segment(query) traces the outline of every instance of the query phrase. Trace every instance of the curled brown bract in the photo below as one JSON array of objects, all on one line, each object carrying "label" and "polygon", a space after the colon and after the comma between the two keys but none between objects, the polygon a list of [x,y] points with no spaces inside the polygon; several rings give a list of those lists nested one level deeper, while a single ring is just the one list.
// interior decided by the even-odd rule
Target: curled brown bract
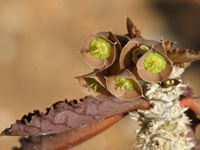
[{"label": "curled brown bract", "polygon": [[126,36],[114,34],[110,31],[108,32],[101,32],[97,33],[98,36],[103,37],[107,39],[108,39],[114,43],[116,43],[116,45],[118,49],[117,53],[120,53],[122,49],[122,48],[129,40]]},{"label": "curled brown bract", "polygon": [[101,75],[101,73],[96,71],[96,72],[89,73],[89,74],[77,77],[75,78],[77,79],[81,89],[86,93],[86,94],[91,95],[98,99],[99,100],[104,100],[108,98],[108,97],[112,95],[107,91],[106,86],[106,82],[105,78]]},{"label": "curled brown bract", "polygon": [[[107,68],[112,65],[115,61],[117,53],[116,55],[116,43],[114,43],[110,40],[105,38],[106,37],[102,37],[97,34],[94,35],[90,35],[83,43],[80,50],[80,53],[84,61],[92,68],[96,69]],[[111,53],[109,57],[105,59],[99,59],[95,57],[90,54],[89,46],[92,40],[96,39],[98,38],[102,38],[106,40],[106,41],[110,43],[111,47]]]},{"label": "curled brown bract", "polygon": [[200,51],[196,52],[192,50],[187,49],[181,50],[180,51],[177,47],[176,49],[174,49],[170,51],[167,52],[167,56],[175,63],[179,63],[192,62],[200,60]]},{"label": "curled brown bract", "polygon": [[151,40],[143,38],[136,38],[133,40],[137,41],[141,46],[143,44],[151,48],[152,47],[158,51],[163,54],[166,54],[166,51],[163,46],[162,42],[157,41],[155,40]]},{"label": "curled brown bract", "polygon": [[163,47],[166,52],[170,51],[172,48],[175,43],[176,45],[176,42],[169,40],[165,41],[162,37],[161,39],[161,42]]},{"label": "curled brown bract", "polygon": [[[142,96],[143,94],[142,88],[134,75],[128,70],[125,70],[123,71],[119,74],[112,76],[107,77],[106,79],[106,83],[108,91],[117,97],[122,100],[133,100],[138,98]],[[132,90],[128,91],[129,90],[122,90],[117,86],[115,78],[117,76],[125,78],[132,79],[136,84],[136,88]]]},{"label": "curled brown bract", "polygon": [[[171,73],[173,68],[173,64],[169,58],[165,55],[164,55],[158,51],[157,51],[153,49],[151,49],[140,58],[137,63],[137,70],[139,75],[144,81],[149,82],[161,82],[167,79]],[[150,72],[146,70],[144,62],[146,57],[151,53],[153,53],[154,52],[161,54],[165,59],[166,61],[166,68],[161,71],[160,73],[156,73],[156,74]]]},{"label": "curled brown bract", "polygon": [[122,69],[124,69],[128,67],[133,64],[132,57],[132,53],[133,49],[134,49],[139,46],[139,43],[138,42],[134,40],[130,40],[125,46],[122,50],[119,61],[120,67]]},{"label": "curled brown bract", "polygon": [[142,37],[141,34],[141,33],[136,27],[132,20],[127,16],[126,19],[126,24],[128,32],[128,34],[131,39],[134,38],[138,38]]},{"label": "curled brown bract", "polygon": [[145,45],[149,47],[150,48],[152,47],[158,51],[163,54],[166,54],[166,52],[164,48],[163,47],[162,43],[158,41],[152,40],[141,38],[135,38],[131,40],[125,45],[125,46],[122,50],[119,61],[120,65],[120,68],[123,69],[124,69],[131,66],[131,65],[135,65],[134,64],[132,60],[132,54],[133,50],[137,48],[140,45]]}]

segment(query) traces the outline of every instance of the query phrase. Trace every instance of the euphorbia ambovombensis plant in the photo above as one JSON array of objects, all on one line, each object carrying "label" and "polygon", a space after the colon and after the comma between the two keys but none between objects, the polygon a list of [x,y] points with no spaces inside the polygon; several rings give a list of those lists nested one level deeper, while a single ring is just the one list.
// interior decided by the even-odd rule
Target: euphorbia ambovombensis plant
[{"label": "euphorbia ambovombensis plant", "polygon": [[83,43],[80,50],[80,53],[83,59],[94,71],[85,75],[76,77],[82,90],[92,96],[88,96],[79,100],[66,100],[55,103],[52,107],[48,108],[46,113],[42,113],[35,111],[24,116],[9,128],[3,131],[1,135],[24,136],[30,136],[20,140],[22,144],[22,149],[37,149],[54,150],[67,149],[92,137],[98,133],[104,130],[122,118],[128,113],[139,122],[140,128],[137,132],[137,141],[136,145],[141,147],[142,150],[186,150],[195,149],[194,137],[188,136],[190,120],[185,113],[187,109],[181,106],[180,98],[192,96],[192,90],[187,85],[183,83],[180,77],[188,66],[195,61],[200,60],[200,53],[188,49],[180,50],[177,48],[173,48],[175,42],[168,40],[161,39],[161,41],[150,40],[142,37],[140,32],[133,23],[127,16],[127,26],[128,34],[124,35],[118,35],[111,32],[101,32],[89,36]]}]

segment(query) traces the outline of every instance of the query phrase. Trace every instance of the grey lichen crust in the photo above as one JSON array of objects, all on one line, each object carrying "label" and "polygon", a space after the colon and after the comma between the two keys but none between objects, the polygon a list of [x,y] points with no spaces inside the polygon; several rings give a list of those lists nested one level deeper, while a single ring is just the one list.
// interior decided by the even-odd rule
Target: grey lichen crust
[{"label": "grey lichen crust", "polygon": [[180,78],[181,74],[184,72],[184,68],[179,68],[174,66],[173,71],[169,78],[172,79],[178,79],[180,83],[176,86],[165,88],[162,87],[161,84],[155,83],[147,83],[147,91],[145,95],[150,101],[152,108],[149,110],[140,110],[131,113],[133,119],[137,119],[139,122],[140,130],[137,130],[137,145],[143,148],[141,150],[191,150],[195,145],[191,142],[191,138],[188,138],[187,135],[189,131],[186,125],[190,123],[189,119],[184,112],[188,109],[180,107],[180,102],[179,98],[182,93],[182,88],[187,87],[182,82]]}]

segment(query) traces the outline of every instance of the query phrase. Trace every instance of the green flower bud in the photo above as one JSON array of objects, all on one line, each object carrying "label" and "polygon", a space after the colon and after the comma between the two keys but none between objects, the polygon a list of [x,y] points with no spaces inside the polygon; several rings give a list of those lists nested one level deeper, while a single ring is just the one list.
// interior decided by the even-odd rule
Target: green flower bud
[{"label": "green flower bud", "polygon": [[170,131],[170,132],[176,129],[177,128],[177,124],[175,123],[173,124],[167,124],[164,126],[163,127],[164,130],[166,131]]},{"label": "green flower bud", "polygon": [[155,52],[151,53],[145,58],[144,63],[146,70],[150,72],[155,74],[159,73],[166,68],[166,63],[167,65],[166,59],[161,55],[158,53]]},{"label": "green flower bud", "polygon": [[138,144],[144,144],[146,142],[145,138],[139,137],[138,140]]},{"label": "green flower bud", "polygon": [[137,63],[138,59],[145,53],[149,50],[149,47],[145,45],[140,45],[140,46],[132,51],[132,61],[135,63]]},{"label": "green flower bud", "polygon": [[125,90],[130,91],[135,89],[137,85],[135,81],[134,80],[122,77],[116,76],[115,79],[116,85],[120,87],[120,90]]},{"label": "green flower bud", "polygon": [[140,45],[140,49],[143,50],[144,50],[148,51],[149,49],[149,47],[145,45]]},{"label": "green flower bud", "polygon": [[106,41],[107,40],[100,38],[96,38],[98,39],[95,39],[91,41],[89,46],[90,50],[90,54],[95,57],[99,59],[105,59],[111,55],[111,51],[112,51],[110,43]]},{"label": "green flower bud", "polygon": [[94,88],[92,89],[96,92],[98,89],[102,88],[100,89],[104,88],[101,84],[94,79],[92,78],[88,78],[87,80],[89,83],[89,87],[88,85],[89,90],[90,88]]}]

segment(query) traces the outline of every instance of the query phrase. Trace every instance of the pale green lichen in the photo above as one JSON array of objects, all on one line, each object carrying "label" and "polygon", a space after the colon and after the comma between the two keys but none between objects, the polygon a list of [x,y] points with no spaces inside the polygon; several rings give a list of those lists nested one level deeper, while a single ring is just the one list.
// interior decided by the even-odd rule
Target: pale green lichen
[{"label": "pale green lichen", "polygon": [[121,76],[116,76],[115,79],[116,85],[121,89],[119,90],[124,90],[131,91],[135,89],[137,85],[135,81],[129,78],[119,77]]},{"label": "pale green lichen", "polygon": [[91,55],[99,59],[104,59],[108,58],[111,54],[112,48],[111,49],[111,44],[107,41],[106,40],[101,38],[96,38],[98,39],[95,39],[90,42],[89,49]]},{"label": "pale green lichen", "polygon": [[132,51],[132,61],[135,63],[137,63],[138,59],[145,53],[149,50],[149,47],[145,45],[140,45],[140,46]]},{"label": "pale green lichen", "polygon": [[155,74],[159,73],[166,68],[166,64],[167,64],[165,57],[156,52],[153,52],[151,53],[146,57],[144,61],[145,69],[150,72]]}]

